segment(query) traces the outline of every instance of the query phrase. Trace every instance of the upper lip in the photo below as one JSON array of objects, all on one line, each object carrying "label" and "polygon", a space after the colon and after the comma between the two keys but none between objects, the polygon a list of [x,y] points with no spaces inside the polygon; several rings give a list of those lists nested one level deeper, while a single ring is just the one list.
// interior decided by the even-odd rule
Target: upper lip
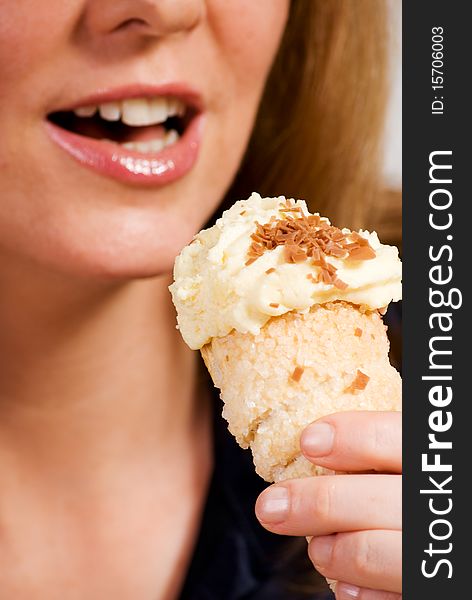
[{"label": "upper lip", "polygon": [[156,85],[136,83],[112,88],[103,88],[79,99],[53,109],[48,114],[56,112],[69,112],[81,107],[99,105],[104,103],[135,98],[148,98],[162,96],[166,96],[180,99],[185,104],[199,112],[203,110],[204,106],[202,96],[192,87],[184,83],[171,83]]}]

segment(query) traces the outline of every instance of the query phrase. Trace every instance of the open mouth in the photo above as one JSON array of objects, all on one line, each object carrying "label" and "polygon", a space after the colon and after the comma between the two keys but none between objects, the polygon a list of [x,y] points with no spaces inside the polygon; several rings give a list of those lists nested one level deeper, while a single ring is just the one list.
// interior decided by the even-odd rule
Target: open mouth
[{"label": "open mouth", "polygon": [[206,111],[198,93],[181,83],[170,83],[154,89],[149,86],[129,86],[101,92],[67,108],[61,108],[48,114],[45,123],[47,136],[63,151],[83,166],[101,175],[130,184],[156,186],[166,185],[185,176],[196,164],[202,140]]},{"label": "open mouth", "polygon": [[97,140],[111,142],[121,146],[127,150],[144,154],[155,154],[177,143],[198,113],[196,108],[175,97],[156,96],[156,97],[131,98],[102,103],[97,105],[80,106],[72,110],[55,112],[48,115],[48,120],[55,125],[72,133]]}]

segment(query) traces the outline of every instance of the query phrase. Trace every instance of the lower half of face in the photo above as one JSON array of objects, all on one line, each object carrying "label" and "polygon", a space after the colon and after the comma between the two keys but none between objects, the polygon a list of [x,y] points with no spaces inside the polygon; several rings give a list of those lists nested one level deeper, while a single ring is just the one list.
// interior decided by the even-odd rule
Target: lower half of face
[{"label": "lower half of face", "polygon": [[[249,137],[264,84],[279,43],[287,17],[288,0],[264,0],[258,3],[247,0],[189,0],[173,3],[159,1],[143,3],[125,0],[75,0],[64,7],[61,0],[38,3],[34,0],[19,0],[0,6],[0,125],[3,133],[0,149],[0,261],[22,259],[67,274],[115,279],[152,276],[170,271],[176,255],[216,209],[236,172]],[[21,20],[21,29],[12,25]]]}]

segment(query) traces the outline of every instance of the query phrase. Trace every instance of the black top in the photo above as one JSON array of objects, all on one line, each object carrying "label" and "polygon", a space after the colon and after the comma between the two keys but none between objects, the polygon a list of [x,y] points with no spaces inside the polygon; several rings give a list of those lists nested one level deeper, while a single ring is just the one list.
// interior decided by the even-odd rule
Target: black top
[{"label": "black top", "polygon": [[332,593],[308,593],[301,582],[313,568],[307,557],[305,540],[276,535],[266,531],[258,522],[254,513],[254,505],[257,497],[267,484],[255,473],[250,451],[240,449],[227,429],[227,425],[221,416],[221,404],[218,399],[215,403],[214,436],[214,456],[215,463],[196,547],[183,589],[179,600],[334,600]]}]

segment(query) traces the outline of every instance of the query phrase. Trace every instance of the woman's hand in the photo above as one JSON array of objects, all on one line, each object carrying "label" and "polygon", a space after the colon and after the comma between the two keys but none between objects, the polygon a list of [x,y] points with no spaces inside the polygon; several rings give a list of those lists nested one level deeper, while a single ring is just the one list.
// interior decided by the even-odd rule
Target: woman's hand
[{"label": "woman's hand", "polygon": [[288,480],[271,486],[260,495],[256,504],[256,514],[263,527],[280,534],[311,537],[308,548],[310,558],[317,570],[327,578],[337,580],[336,600],[398,600],[401,596],[401,514],[401,413],[393,412],[355,411],[334,414],[317,421],[306,428],[301,437],[301,448],[304,455],[315,464],[348,474]]}]

